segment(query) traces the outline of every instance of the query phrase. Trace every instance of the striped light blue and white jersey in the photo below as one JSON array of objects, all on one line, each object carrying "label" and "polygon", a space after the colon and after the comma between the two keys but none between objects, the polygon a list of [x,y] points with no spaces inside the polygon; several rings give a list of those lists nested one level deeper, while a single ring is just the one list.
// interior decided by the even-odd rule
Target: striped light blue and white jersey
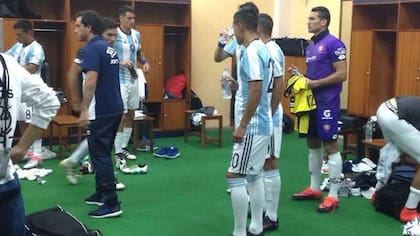
[{"label": "striped light blue and white jersey", "polygon": [[238,47],[238,46],[242,46],[240,45],[238,45],[236,38],[237,37],[232,37],[232,39],[225,45],[223,49],[225,53],[226,53],[231,56],[234,56],[236,51]]},{"label": "striped light blue and white jersey", "polygon": [[40,75],[41,71],[42,63],[44,62],[45,58],[45,54],[43,48],[38,42],[34,40],[29,44],[25,46],[23,46],[23,44],[19,42],[15,44],[7,51],[5,53],[12,56],[17,60],[20,65],[24,66],[28,64],[34,64],[38,66],[36,73],[38,75]]},{"label": "striped light blue and white jersey", "polygon": [[270,70],[269,66],[270,60],[270,54],[265,44],[261,40],[257,39],[249,44],[244,50],[240,50],[237,56],[238,62],[238,83],[239,87],[235,99],[235,126],[237,129],[239,125],[247,106],[249,93],[249,83],[253,81],[262,81],[262,92],[260,101],[257,108],[246,129],[246,134],[263,135],[272,135],[272,119],[270,105],[268,101],[268,86],[270,77]]},{"label": "striped light blue and white jersey", "polygon": [[[116,51],[120,61],[125,60],[130,60],[133,64],[136,70],[137,66],[137,55],[139,50],[141,50],[141,36],[139,32],[135,29],[131,29],[130,35],[125,33],[118,27],[118,31],[116,39],[113,46]],[[131,75],[129,70],[125,67],[120,65],[119,75],[120,83],[123,84],[130,82],[135,79]]]},{"label": "striped light blue and white jersey", "polygon": [[[271,69],[269,86],[268,91],[269,91],[268,96],[269,103],[271,104],[272,92],[274,81],[275,78],[276,80],[279,76],[280,77],[284,78],[285,70],[285,57],[283,52],[280,47],[276,44],[274,40],[269,40],[266,44],[267,47],[269,51],[271,57],[271,61],[270,65]],[[281,124],[280,122],[280,118],[279,109],[277,109],[273,116],[273,125],[277,127]],[[278,105],[281,106],[281,104]]]}]

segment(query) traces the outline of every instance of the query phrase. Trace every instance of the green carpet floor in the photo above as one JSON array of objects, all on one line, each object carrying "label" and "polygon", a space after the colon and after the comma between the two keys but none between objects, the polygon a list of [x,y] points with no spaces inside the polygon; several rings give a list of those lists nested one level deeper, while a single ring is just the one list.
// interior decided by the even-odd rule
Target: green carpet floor
[{"label": "green carpet floor", "polygon": [[[198,137],[191,137],[189,143],[184,143],[183,137],[156,139],[157,145],[173,145],[179,148],[181,155],[178,159],[170,160],[153,157],[151,153],[138,153],[138,160],[128,162],[132,164],[146,162],[149,166],[149,172],[144,175],[133,175],[117,174],[118,179],[128,187],[119,193],[124,213],[121,217],[108,219],[91,219],[86,214],[95,207],[84,204],[83,199],[94,191],[94,175],[82,175],[78,185],[68,185],[64,172],[58,165],[58,160],[45,161],[44,167],[53,169],[54,173],[44,178],[47,182],[42,185],[25,180],[21,180],[23,191],[26,214],[54,206],[58,204],[77,217],[89,227],[95,229],[100,229],[105,236],[127,235],[132,236],[198,236],[227,236],[232,232],[233,222],[230,198],[226,191],[225,173],[229,162],[232,148],[231,139],[231,129],[225,129],[224,134],[224,148],[219,148],[209,143],[206,148],[201,149]],[[388,236],[401,235],[401,223],[392,218],[375,211],[369,200],[360,197],[340,198],[340,207],[336,212],[329,214],[316,213],[317,202],[297,202],[291,200],[291,194],[308,185],[307,151],[304,139],[298,139],[295,134],[283,135],[282,156],[279,162],[282,180],[279,215],[280,227],[276,232],[267,233],[266,235],[284,235],[293,236],[322,235],[350,236],[357,235],[363,236],[376,235]]]}]

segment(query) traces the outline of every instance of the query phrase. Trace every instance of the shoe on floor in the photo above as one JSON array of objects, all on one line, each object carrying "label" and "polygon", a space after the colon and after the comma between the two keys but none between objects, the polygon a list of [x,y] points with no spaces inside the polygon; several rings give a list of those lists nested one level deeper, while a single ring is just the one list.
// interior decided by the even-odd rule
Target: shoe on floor
[{"label": "shoe on floor", "polygon": [[68,159],[64,159],[58,164],[65,170],[66,174],[66,177],[69,182],[74,185],[78,183],[77,177],[76,177],[75,173],[74,166]]},{"label": "shoe on floor", "polygon": [[116,168],[122,171],[122,169],[126,168],[127,166],[127,165],[126,161],[121,153],[118,153],[116,157],[116,163],[115,161]]},{"label": "shoe on floor", "polygon": [[165,158],[170,159],[174,159],[180,156],[180,152],[179,152],[177,147],[169,147],[168,151],[165,155]]},{"label": "shoe on floor", "polygon": [[166,157],[167,154],[169,150],[169,147],[165,146],[162,146],[161,148],[153,153],[154,156],[159,157]]},{"label": "shoe on floor", "polygon": [[104,205],[103,201],[101,196],[95,192],[94,194],[93,194],[89,197],[85,199],[85,203],[91,205],[96,205],[100,206]]},{"label": "shoe on floor", "polygon": [[417,217],[411,221],[407,222],[403,227],[403,232],[401,233],[405,236],[420,236],[420,221]]},{"label": "shoe on floor", "polygon": [[[151,149],[151,147],[150,142],[148,143],[144,143],[140,144],[138,148],[137,147],[137,151],[146,152],[150,151]],[[153,144],[153,150],[157,150],[158,148],[159,147],[155,144]]]},{"label": "shoe on floor", "polygon": [[118,180],[116,180],[116,190],[119,191],[120,191],[125,189],[125,185],[121,182]]},{"label": "shoe on floor", "polygon": [[279,224],[277,219],[277,221],[272,221],[266,214],[263,219],[263,231],[265,232],[272,231],[278,229]]},{"label": "shoe on floor", "polygon": [[45,147],[42,147],[42,156],[44,160],[52,159],[57,157],[57,154],[54,152],[50,150]]},{"label": "shoe on floor", "polygon": [[132,154],[126,149],[123,148],[121,152],[117,153],[115,153],[115,157],[116,159],[118,158],[122,159],[135,160],[136,158],[136,156]]},{"label": "shoe on floor", "polygon": [[247,232],[247,236],[264,236],[264,231],[262,231],[262,232],[258,234],[254,234],[248,231]]},{"label": "shoe on floor", "polygon": [[322,198],[322,191],[315,191],[310,188],[307,188],[301,192],[293,194],[292,197],[293,200],[317,200]]},{"label": "shoe on floor", "polygon": [[140,164],[129,167],[126,167],[120,170],[124,173],[127,174],[146,174],[148,170],[148,165],[146,164]]},{"label": "shoe on floor", "polygon": [[405,207],[403,207],[400,213],[400,215],[399,217],[402,222],[407,222],[411,221],[420,216],[418,212],[417,214],[417,209],[409,209]]},{"label": "shoe on floor", "polygon": [[118,204],[112,207],[108,205],[104,204],[95,210],[90,212],[88,215],[93,218],[102,218],[115,217],[120,216],[123,212],[121,209],[120,205]]},{"label": "shoe on floor", "polygon": [[337,209],[339,205],[339,201],[338,198],[326,196],[324,200],[318,207],[318,212],[323,213],[333,212]]},{"label": "shoe on floor", "polygon": [[23,166],[23,169],[29,169],[38,167],[42,165],[42,161],[41,157],[37,156],[32,156],[31,159],[29,159],[27,163]]}]

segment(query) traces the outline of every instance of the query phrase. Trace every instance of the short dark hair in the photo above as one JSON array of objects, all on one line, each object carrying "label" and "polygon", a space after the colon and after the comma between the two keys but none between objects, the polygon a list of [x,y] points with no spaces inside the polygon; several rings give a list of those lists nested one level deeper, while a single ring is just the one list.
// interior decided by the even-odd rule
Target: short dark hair
[{"label": "short dark hair", "polygon": [[31,22],[27,20],[20,20],[18,21],[13,25],[13,29],[20,29],[24,32],[28,32],[33,31],[33,28]]},{"label": "short dark hair", "polygon": [[238,9],[240,10],[242,9],[255,11],[257,15],[258,13],[259,15],[259,10],[255,3],[251,2],[248,2],[241,4]]},{"label": "short dark hair", "polygon": [[104,30],[104,24],[102,16],[99,15],[96,11],[92,10],[85,10],[87,11],[82,11],[76,14],[76,18],[79,17],[81,17],[81,23],[85,26],[90,26],[93,34],[98,35],[102,34]]},{"label": "short dark hair", "polygon": [[120,25],[113,19],[111,18],[103,18],[103,22],[104,30],[116,28]]},{"label": "short dark hair", "polygon": [[255,32],[257,31],[258,19],[258,14],[252,9],[239,9],[235,14],[233,19],[234,23],[239,23],[246,29]]},{"label": "short dark hair", "polygon": [[258,27],[263,34],[266,35],[270,35],[271,37],[273,25],[273,21],[271,17],[271,16],[267,15],[269,14],[262,13],[258,15]]},{"label": "short dark hair", "polygon": [[133,8],[131,6],[127,5],[123,5],[120,7],[119,8],[118,13],[119,11],[119,16],[123,16],[124,15],[128,12],[135,13]]},{"label": "short dark hair", "polygon": [[329,26],[330,22],[330,14],[329,10],[326,7],[320,6],[316,7],[315,7],[310,11],[314,12],[317,12],[320,19],[323,20],[321,19],[327,20],[327,27]]}]

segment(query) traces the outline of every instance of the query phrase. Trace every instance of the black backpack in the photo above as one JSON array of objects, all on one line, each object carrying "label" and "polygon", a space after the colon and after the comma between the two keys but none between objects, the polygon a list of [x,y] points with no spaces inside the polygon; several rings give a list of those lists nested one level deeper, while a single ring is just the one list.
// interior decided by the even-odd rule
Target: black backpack
[{"label": "black backpack", "polygon": [[29,236],[101,236],[100,230],[92,230],[88,229],[85,225],[72,215],[64,210],[61,206],[57,206],[52,208],[33,213],[27,216],[26,217],[26,226],[27,231],[26,235]]},{"label": "black backpack", "polygon": [[289,56],[303,56],[305,55],[305,51],[307,47],[309,44],[307,40],[302,38],[292,38],[285,37],[281,38],[275,38],[275,41],[283,51],[284,55]]}]

